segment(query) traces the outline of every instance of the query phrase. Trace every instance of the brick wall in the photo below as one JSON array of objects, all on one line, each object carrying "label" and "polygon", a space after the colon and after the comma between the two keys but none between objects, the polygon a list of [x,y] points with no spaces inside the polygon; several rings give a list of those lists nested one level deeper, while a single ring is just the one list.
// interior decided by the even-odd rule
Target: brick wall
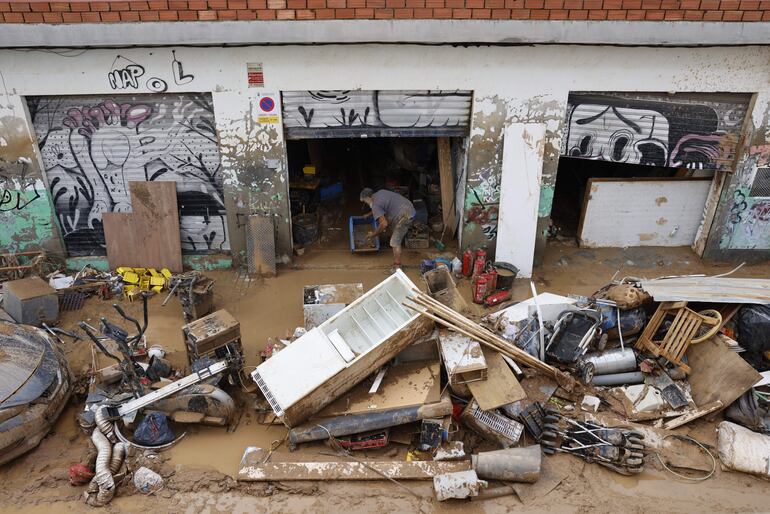
[{"label": "brick wall", "polygon": [[473,19],[520,20],[592,20],[707,21],[741,22],[770,21],[770,0],[179,0],[47,2],[33,0],[28,2],[0,1],[0,23],[72,23],[170,21],[379,19]]}]

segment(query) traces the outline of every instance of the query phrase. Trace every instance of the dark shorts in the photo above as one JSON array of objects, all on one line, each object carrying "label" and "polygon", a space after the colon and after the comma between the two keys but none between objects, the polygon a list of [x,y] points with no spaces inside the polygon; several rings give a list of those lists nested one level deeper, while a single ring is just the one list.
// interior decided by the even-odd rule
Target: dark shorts
[{"label": "dark shorts", "polygon": [[390,241],[390,247],[398,247],[402,246],[403,240],[414,222],[413,218],[406,215],[400,215],[395,221],[393,225]]}]

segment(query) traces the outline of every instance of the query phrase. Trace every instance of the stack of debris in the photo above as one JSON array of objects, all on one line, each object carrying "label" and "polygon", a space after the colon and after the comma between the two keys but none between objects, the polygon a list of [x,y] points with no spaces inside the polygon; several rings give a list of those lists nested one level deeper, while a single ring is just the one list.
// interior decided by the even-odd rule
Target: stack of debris
[{"label": "stack of debris", "polygon": [[[628,280],[610,283],[590,297],[541,294],[487,316],[479,324],[458,311],[454,283],[446,268],[425,279],[430,294],[423,293],[400,271],[295,340],[255,369],[252,376],[277,419],[288,425],[290,449],[315,441],[327,441],[346,460],[337,462],[269,462],[269,455],[259,448],[248,448],[238,477],[243,480],[433,479],[438,499],[496,496],[515,492],[509,484],[486,490],[489,481],[534,482],[540,474],[541,454],[567,453],[623,474],[639,474],[668,443],[669,431],[732,405],[726,416],[758,431],[768,431],[766,396],[761,390],[769,382],[738,354],[739,345],[728,334],[756,335],[739,322],[766,309],[756,303],[770,303],[766,281],[740,282],[756,289],[742,296],[723,293],[734,286],[727,278],[709,282],[712,292],[698,296],[683,278],[671,283]],[[353,450],[379,448],[394,444],[407,445],[406,461],[364,461],[351,456]],[[745,437],[728,422],[720,427],[720,451],[729,462],[743,462],[736,439]],[[750,470],[758,467],[746,462],[732,467]],[[755,343],[750,351],[768,350]],[[752,305],[736,308],[750,297]]]}]

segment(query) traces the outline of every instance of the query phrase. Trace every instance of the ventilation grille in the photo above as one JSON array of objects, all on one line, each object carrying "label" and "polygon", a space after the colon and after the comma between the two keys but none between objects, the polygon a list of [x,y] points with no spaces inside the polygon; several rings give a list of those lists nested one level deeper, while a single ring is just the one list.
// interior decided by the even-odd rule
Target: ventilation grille
[{"label": "ventilation grille", "polygon": [[751,197],[770,197],[770,167],[761,167],[757,169],[755,176],[749,195]]},{"label": "ventilation grille", "polygon": [[284,414],[284,412],[257,370],[252,372],[252,377],[254,381],[258,386],[270,405],[274,412],[277,417],[282,417]]},{"label": "ventilation grille", "polygon": [[487,427],[491,430],[505,437],[513,442],[513,444],[517,443],[521,436],[523,431],[523,425],[515,420],[512,420],[494,411],[485,411],[480,409],[478,405],[474,402],[471,408],[470,414],[481,424]]},{"label": "ventilation grille", "polygon": [[275,243],[274,226],[272,217],[260,215],[250,215],[248,219],[248,224],[246,233],[247,245],[247,258],[248,270],[250,274],[271,275],[276,275],[276,262]]}]

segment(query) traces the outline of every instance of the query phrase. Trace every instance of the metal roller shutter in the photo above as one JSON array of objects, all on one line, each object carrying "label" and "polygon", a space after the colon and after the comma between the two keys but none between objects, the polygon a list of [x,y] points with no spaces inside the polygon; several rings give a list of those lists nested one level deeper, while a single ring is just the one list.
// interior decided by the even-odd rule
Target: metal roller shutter
[{"label": "metal roller shutter", "polygon": [[288,91],[282,93],[284,125],[287,139],[359,137],[412,137],[467,136],[469,130],[472,99],[472,92],[452,90],[386,91],[321,90],[317,91]]},{"label": "metal roller shutter", "polygon": [[747,113],[750,96],[746,94],[644,93],[571,93],[569,97],[561,154],[569,157],[665,167],[733,171],[735,152],[743,123]]},{"label": "metal roller shutter", "polygon": [[73,96],[29,97],[28,105],[37,136],[58,220],[69,255],[104,255],[106,251],[101,220],[102,212],[130,212],[129,181],[176,181],[180,219],[180,233],[183,253],[209,253],[229,250],[221,167],[210,94],[158,94],[152,95]]}]

